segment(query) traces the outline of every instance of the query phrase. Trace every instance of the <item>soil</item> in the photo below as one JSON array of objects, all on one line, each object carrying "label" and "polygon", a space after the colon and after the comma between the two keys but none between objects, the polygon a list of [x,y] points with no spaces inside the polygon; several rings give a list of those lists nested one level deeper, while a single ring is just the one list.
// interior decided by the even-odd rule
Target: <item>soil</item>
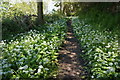
[{"label": "soil", "polygon": [[83,70],[84,66],[83,66],[85,62],[84,61],[80,56],[82,54],[81,49],[81,48],[78,41],[76,37],[74,37],[74,35],[72,27],[68,27],[67,35],[63,45],[60,51],[59,52],[59,59],[58,57],[59,61],[59,72],[57,80],[86,80],[85,77],[86,73],[84,69]]}]

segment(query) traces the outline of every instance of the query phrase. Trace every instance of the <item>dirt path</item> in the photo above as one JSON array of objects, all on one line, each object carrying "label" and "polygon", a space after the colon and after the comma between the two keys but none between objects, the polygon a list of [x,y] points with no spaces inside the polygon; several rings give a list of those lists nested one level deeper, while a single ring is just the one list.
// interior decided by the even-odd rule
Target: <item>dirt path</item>
[{"label": "dirt path", "polygon": [[68,29],[67,36],[66,40],[64,41],[64,45],[60,51],[59,52],[60,56],[59,57],[59,68],[60,66],[59,75],[59,80],[86,80],[84,79],[83,78],[83,74],[84,76],[85,72],[83,69],[83,66],[82,66],[84,62],[83,61],[80,57],[81,51],[80,45],[79,44],[76,38],[74,37],[73,30],[70,26]]}]

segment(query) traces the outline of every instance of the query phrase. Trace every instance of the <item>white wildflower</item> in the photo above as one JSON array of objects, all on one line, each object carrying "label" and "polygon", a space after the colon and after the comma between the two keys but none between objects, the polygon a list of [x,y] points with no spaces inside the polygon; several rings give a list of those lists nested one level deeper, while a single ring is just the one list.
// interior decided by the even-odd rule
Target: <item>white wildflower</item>
[{"label": "white wildflower", "polygon": [[8,71],[8,73],[13,73],[13,71]]},{"label": "white wildflower", "polygon": [[42,62],[39,62],[39,64],[42,64]]},{"label": "white wildflower", "polygon": [[91,78],[94,78],[94,76],[91,76]]},{"label": "white wildflower", "polygon": [[15,49],[17,48],[13,49],[13,51],[15,51],[19,52],[21,50],[19,49]]},{"label": "white wildflower", "polygon": [[101,49],[97,48],[96,51],[99,52],[103,52]]},{"label": "white wildflower", "polygon": [[4,72],[0,71],[0,75],[4,74],[2,73]]},{"label": "white wildflower", "polygon": [[42,69],[44,67],[41,65],[40,64],[39,69]]},{"label": "white wildflower", "polygon": [[31,75],[31,78],[34,78],[34,75]]},{"label": "white wildflower", "polygon": [[4,45],[6,43],[3,41],[1,41],[0,45]]},{"label": "white wildflower", "polygon": [[22,54],[18,54],[18,57],[22,56],[20,55]]},{"label": "white wildflower", "polygon": [[20,70],[23,69],[27,69],[28,67],[28,65],[26,65],[24,66],[19,68]]},{"label": "white wildflower", "polygon": [[113,63],[116,65],[118,65],[118,62]]},{"label": "white wildflower", "polygon": [[45,68],[45,70],[50,70],[47,68]]},{"label": "white wildflower", "polygon": [[110,48],[110,45],[104,47],[109,48]]},{"label": "white wildflower", "polygon": [[108,64],[111,66],[114,64],[112,62]]},{"label": "white wildflower", "polygon": [[115,68],[111,67],[106,67],[108,68],[107,72],[115,72]]},{"label": "white wildflower", "polygon": [[23,70],[24,73],[28,73],[30,71],[27,71]]},{"label": "white wildflower", "polygon": [[23,62],[19,62],[19,64],[23,64]]},{"label": "white wildflower", "polygon": [[23,61],[25,59],[23,58],[22,58],[18,61]]},{"label": "white wildflower", "polygon": [[33,47],[33,45],[29,45],[29,47]]},{"label": "white wildflower", "polygon": [[37,73],[40,73],[41,72],[41,68],[40,70],[39,68]]}]

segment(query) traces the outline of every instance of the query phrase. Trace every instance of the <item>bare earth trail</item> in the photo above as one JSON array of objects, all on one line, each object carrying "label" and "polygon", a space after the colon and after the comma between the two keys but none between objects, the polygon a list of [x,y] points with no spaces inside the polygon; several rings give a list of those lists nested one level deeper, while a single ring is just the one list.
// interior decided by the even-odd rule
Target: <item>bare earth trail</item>
[{"label": "bare earth trail", "polygon": [[66,39],[64,42],[62,49],[59,51],[59,67],[60,67],[58,76],[58,80],[86,80],[82,78],[85,74],[85,72],[83,68],[83,64],[84,64],[83,60],[80,58],[81,50],[80,46],[77,39],[74,37],[74,35],[72,27],[68,27],[68,29]]}]

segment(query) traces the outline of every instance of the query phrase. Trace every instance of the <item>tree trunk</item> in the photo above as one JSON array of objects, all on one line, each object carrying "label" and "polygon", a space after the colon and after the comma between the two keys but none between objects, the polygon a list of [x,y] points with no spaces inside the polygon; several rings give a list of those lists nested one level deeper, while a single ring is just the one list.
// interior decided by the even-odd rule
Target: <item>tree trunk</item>
[{"label": "tree trunk", "polygon": [[60,5],[60,13],[63,14],[63,7],[64,5],[62,0],[61,0]]},{"label": "tree trunk", "polygon": [[42,2],[37,2],[37,12],[38,16],[37,21],[38,25],[43,25],[44,24],[43,13],[43,2],[41,1]]}]

